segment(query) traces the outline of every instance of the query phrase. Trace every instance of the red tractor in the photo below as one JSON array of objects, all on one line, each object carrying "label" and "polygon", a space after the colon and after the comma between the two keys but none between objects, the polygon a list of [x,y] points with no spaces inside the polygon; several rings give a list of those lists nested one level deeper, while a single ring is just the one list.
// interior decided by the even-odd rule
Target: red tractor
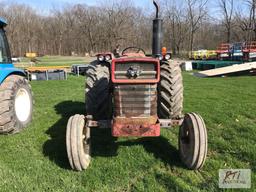
[{"label": "red tractor", "polygon": [[242,52],[243,50],[243,60],[247,62],[251,62],[256,60],[256,42],[254,41],[250,42],[245,43],[245,47],[244,45]]},{"label": "red tractor", "polygon": [[170,128],[176,126],[180,126],[179,137],[179,148],[181,159],[189,169],[199,169],[203,166],[207,153],[207,133],[205,124],[201,116],[195,113],[182,114],[183,106],[183,87],[182,76],[180,66],[171,61],[169,54],[162,54],[161,50],[162,28],[163,20],[159,18],[158,14],[159,8],[158,4],[154,1],[156,9],[156,17],[153,22],[153,44],[152,57],[146,57],[143,49],[135,47],[129,47],[122,51],[120,57],[115,57],[110,53],[102,53],[97,56],[98,59],[90,64],[87,73],[87,77],[85,90],[86,102],[86,111],[85,115],[76,115],[71,117],[68,122],[66,133],[66,145],[69,162],[72,169],[79,171],[85,170],[89,165],[91,159],[90,146],[90,130],[94,128],[111,128],[113,137],[156,137],[160,136],[160,128]]},{"label": "red tractor", "polygon": [[230,60],[231,58],[230,50],[231,46],[232,45],[227,43],[224,43],[220,44],[217,48],[216,53],[217,51],[217,59],[220,60]]}]

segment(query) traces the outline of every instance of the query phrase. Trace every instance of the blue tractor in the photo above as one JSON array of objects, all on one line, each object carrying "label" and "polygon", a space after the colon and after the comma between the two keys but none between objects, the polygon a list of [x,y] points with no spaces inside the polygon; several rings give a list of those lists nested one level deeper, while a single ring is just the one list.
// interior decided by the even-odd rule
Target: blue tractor
[{"label": "blue tractor", "polygon": [[27,81],[25,71],[15,68],[12,62],[11,55],[7,39],[4,28],[7,26],[7,22],[3,19],[0,18],[0,134],[13,134],[19,132],[31,122],[32,118],[33,105],[33,101],[31,87]]},{"label": "blue tractor", "polygon": [[244,57],[243,51],[245,44],[241,42],[236,42],[238,43],[233,43],[230,49],[230,51],[231,59],[235,61],[243,61]]}]

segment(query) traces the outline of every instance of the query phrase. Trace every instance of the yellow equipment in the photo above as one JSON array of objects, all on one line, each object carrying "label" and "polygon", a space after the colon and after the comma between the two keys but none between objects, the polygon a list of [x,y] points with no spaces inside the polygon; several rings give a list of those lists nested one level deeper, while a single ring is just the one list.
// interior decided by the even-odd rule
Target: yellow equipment
[{"label": "yellow equipment", "polygon": [[193,60],[206,60],[215,59],[217,58],[217,54],[215,50],[199,50],[197,51],[193,51],[189,53],[189,58]]},{"label": "yellow equipment", "polygon": [[28,52],[24,55],[28,58],[36,58],[37,57],[37,53],[33,52]]}]

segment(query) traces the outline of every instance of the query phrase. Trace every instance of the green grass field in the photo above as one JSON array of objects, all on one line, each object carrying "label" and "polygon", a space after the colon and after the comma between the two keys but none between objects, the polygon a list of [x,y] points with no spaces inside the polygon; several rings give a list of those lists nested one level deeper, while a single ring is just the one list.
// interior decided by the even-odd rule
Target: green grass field
[{"label": "green grass field", "polygon": [[180,161],[177,149],[177,141],[178,127],[171,130],[163,130],[160,138],[138,138],[126,139],[122,138],[116,139],[111,137],[110,130],[92,130],[92,161],[88,169],[83,172],[75,172],[70,169],[65,148],[65,129],[69,116],[84,112],[84,77],[69,76],[68,81],[31,82],[35,99],[34,119],[32,124],[20,134],[11,136],[0,136],[0,191],[20,191],[24,192],[31,191],[100,191],[189,191],[221,191],[218,187],[218,170],[225,168],[247,168],[252,169],[252,189],[247,191],[256,191],[256,90],[256,77],[241,77],[201,79],[184,72],[185,97],[184,112],[194,111],[200,113],[204,118],[208,128],[209,146],[208,158],[204,167],[201,171],[191,171],[186,169]]},{"label": "green grass field", "polygon": [[59,65],[65,66],[75,64],[82,64],[87,63],[93,60],[93,58],[87,57],[73,57],[65,56],[67,57],[59,56],[45,56],[37,59],[39,59],[39,62],[35,65],[38,66],[61,66]]},{"label": "green grass field", "polygon": [[[46,56],[42,57],[39,57],[37,58],[38,62],[34,65],[38,67],[51,66],[70,66],[73,64],[85,64],[90,62],[95,58],[91,57],[81,57],[63,56]],[[25,66],[28,67],[30,66],[30,59],[26,58],[22,58],[22,61],[19,63],[14,64],[18,67],[24,68]]]}]

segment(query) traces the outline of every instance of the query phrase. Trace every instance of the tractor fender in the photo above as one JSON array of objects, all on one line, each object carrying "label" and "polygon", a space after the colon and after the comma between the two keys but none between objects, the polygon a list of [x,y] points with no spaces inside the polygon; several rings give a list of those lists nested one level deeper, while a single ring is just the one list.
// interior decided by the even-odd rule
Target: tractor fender
[{"label": "tractor fender", "polygon": [[25,71],[14,67],[13,64],[0,64],[0,85],[8,76],[16,74],[14,75],[17,75],[24,76],[25,78],[26,74]]}]

